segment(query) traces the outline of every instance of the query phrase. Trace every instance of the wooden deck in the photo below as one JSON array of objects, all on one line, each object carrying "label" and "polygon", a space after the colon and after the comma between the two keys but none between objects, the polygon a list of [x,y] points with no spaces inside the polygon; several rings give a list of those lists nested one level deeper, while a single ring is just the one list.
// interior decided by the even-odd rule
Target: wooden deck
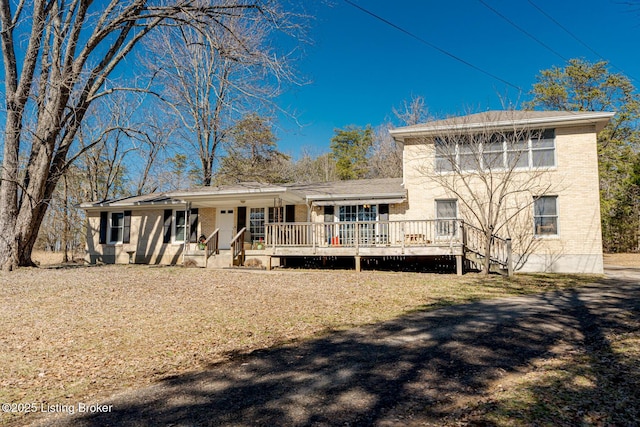
[{"label": "wooden deck", "polygon": [[355,257],[357,270],[362,257],[411,256],[457,256],[461,263],[464,252],[461,223],[457,220],[406,220],[404,221],[367,221],[332,223],[278,223],[266,225],[264,255],[276,257],[331,256]]},{"label": "wooden deck", "polygon": [[[463,274],[464,259],[479,265],[488,257],[490,261],[490,271],[492,266],[498,271],[512,273],[511,256],[511,241],[492,234],[488,240],[483,231],[458,219],[444,220],[364,221],[320,223],[311,222],[266,224],[264,241],[260,238],[260,250],[251,249],[251,256],[267,258],[267,269],[271,268],[272,258],[311,257],[354,257],[356,270],[360,271],[361,258],[390,257],[426,257],[449,256],[455,257],[457,274]],[[236,235],[231,242],[231,264],[243,266],[247,253],[245,238],[247,231],[244,227]],[[207,257],[217,253],[217,229],[207,241]]]}]

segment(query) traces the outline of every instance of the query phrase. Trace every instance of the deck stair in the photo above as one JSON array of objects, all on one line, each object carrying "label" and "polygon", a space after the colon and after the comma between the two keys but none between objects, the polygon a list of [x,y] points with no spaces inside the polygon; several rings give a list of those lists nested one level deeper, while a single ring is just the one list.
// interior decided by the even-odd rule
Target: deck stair
[{"label": "deck stair", "polygon": [[489,267],[489,272],[497,273],[510,276],[512,274],[511,245],[511,239],[506,239],[493,234],[491,236],[489,251],[486,247],[486,238],[485,233],[482,229],[466,223],[463,224],[464,232],[464,255],[466,260],[476,265],[480,270],[484,269],[486,257],[490,256]]}]

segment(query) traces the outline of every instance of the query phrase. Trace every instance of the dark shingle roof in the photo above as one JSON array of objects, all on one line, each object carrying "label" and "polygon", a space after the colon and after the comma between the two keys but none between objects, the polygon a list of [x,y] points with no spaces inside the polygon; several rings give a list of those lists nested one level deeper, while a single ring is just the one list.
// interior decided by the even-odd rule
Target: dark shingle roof
[{"label": "dark shingle roof", "polygon": [[98,202],[82,203],[81,208],[120,207],[152,205],[177,204],[182,203],[182,199],[195,196],[200,199],[209,197],[216,198],[220,196],[228,198],[237,195],[238,198],[250,194],[257,195],[267,193],[291,193],[295,199],[302,200],[365,199],[406,198],[406,192],[402,185],[402,178],[384,178],[380,179],[371,179],[315,183],[267,184],[252,182],[233,184],[232,185],[199,187],[187,190],[164,193],[156,193]]}]

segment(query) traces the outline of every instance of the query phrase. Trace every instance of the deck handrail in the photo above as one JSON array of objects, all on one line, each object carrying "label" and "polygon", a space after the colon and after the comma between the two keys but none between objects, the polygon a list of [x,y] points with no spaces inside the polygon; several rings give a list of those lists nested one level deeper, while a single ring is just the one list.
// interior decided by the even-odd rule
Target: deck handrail
[{"label": "deck handrail", "polygon": [[213,254],[219,255],[219,227],[211,233],[204,243],[206,248],[205,261],[205,267],[209,257]]},{"label": "deck handrail", "polygon": [[278,247],[317,247],[336,246],[358,248],[376,246],[398,247],[402,248],[414,246],[441,246],[461,242],[461,227],[462,221],[457,219],[439,220],[400,220],[378,221],[321,222],[267,223],[265,236],[266,240],[266,246],[274,249]]},{"label": "deck handrail", "polygon": [[239,262],[238,266],[244,264],[245,251],[244,246],[244,235],[246,231],[246,227],[243,227],[235,236],[231,241],[230,244],[232,252],[232,265],[235,265],[237,259]]},{"label": "deck handrail", "polygon": [[497,263],[504,267],[508,270],[508,275],[512,275],[512,248],[511,239],[500,237],[492,233],[490,241],[490,247],[487,251],[486,244],[486,236],[485,231],[478,227],[464,222],[465,248],[484,256],[488,256],[492,262]]}]

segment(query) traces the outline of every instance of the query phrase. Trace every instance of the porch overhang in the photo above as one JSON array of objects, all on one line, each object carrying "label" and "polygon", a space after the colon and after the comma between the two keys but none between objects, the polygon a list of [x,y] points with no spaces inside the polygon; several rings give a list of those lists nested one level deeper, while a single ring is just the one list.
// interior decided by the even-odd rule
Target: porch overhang
[{"label": "porch overhang", "polygon": [[314,200],[310,200],[311,206],[338,206],[361,205],[391,204],[401,204],[407,199],[403,197],[391,197],[389,198],[369,198],[347,199],[334,199]]},{"label": "porch overhang", "polygon": [[172,197],[190,203],[192,207],[214,207],[251,206],[270,206],[276,203],[284,205],[287,204],[302,204],[306,201],[300,195],[291,191],[284,187],[270,187],[268,188],[250,188],[239,190],[227,190],[217,191],[213,188],[212,191],[177,192],[171,194]]}]

